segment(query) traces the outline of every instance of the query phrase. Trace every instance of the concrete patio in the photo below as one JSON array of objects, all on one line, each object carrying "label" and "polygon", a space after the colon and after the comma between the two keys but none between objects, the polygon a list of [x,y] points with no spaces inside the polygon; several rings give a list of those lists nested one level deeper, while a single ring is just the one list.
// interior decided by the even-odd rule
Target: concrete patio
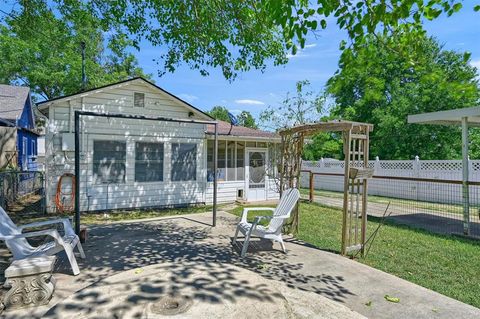
[{"label": "concrete patio", "polygon": [[[54,299],[46,306],[15,311],[6,311],[1,315],[5,318],[164,318],[148,311],[156,300],[166,295],[188,296],[191,308],[177,317],[255,318],[275,316],[279,318],[388,318],[480,318],[480,310],[393,276],[332,253],[322,251],[291,238],[286,243],[288,253],[284,254],[267,242],[255,242],[244,261],[238,256],[238,247],[233,247],[230,243],[238,217],[220,211],[215,229],[211,227],[211,214],[204,213],[151,220],[136,221],[89,227],[89,241],[83,246],[88,258],[80,263],[81,273],[78,277],[71,276],[68,264],[63,257],[56,267],[57,288]],[[400,303],[392,303],[385,300],[384,295],[399,297]]]}]

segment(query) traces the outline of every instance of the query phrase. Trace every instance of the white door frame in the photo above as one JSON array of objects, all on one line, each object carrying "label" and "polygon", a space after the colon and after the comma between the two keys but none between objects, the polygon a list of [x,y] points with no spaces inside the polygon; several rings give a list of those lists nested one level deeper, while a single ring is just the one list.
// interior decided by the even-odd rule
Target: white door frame
[{"label": "white door frame", "polygon": [[[249,175],[250,167],[249,156],[250,152],[254,152],[258,151],[261,152],[265,152],[265,167],[266,173],[267,174],[268,155],[268,148],[246,147],[245,150],[244,158],[245,168],[245,197],[247,201],[250,201],[249,194]],[[268,196],[267,192],[268,188],[268,177],[266,174],[265,178],[265,199],[263,200],[267,200]]]}]

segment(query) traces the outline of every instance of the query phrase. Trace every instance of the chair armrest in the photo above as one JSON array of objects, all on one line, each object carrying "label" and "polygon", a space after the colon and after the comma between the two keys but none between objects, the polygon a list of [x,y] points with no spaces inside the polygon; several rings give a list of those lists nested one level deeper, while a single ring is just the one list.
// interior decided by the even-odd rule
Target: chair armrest
[{"label": "chair armrest", "polygon": [[62,223],[65,231],[67,233],[70,231],[68,230],[73,228],[72,227],[69,219],[67,218],[62,218],[58,219],[55,219],[42,221],[30,223],[29,224],[19,225],[18,228],[22,233],[24,229],[28,228],[32,228],[44,226],[49,225],[58,224]]},{"label": "chair armrest", "polygon": [[273,212],[274,210],[275,212],[275,208],[267,207],[246,207],[248,208],[244,208],[241,219],[242,222],[247,222],[247,220],[248,212],[253,211],[264,211],[269,210]]},{"label": "chair armrest", "polygon": [[14,235],[4,236],[0,236],[1,241],[2,240],[13,240],[23,238],[35,237],[40,236],[44,236],[46,235],[52,237],[56,242],[61,243],[64,241],[56,229],[46,229],[46,230],[42,230],[38,231],[30,232]]},{"label": "chair armrest", "polygon": [[268,220],[270,220],[274,217],[270,216],[256,216],[254,220],[254,224],[258,224],[261,220],[265,219]]}]

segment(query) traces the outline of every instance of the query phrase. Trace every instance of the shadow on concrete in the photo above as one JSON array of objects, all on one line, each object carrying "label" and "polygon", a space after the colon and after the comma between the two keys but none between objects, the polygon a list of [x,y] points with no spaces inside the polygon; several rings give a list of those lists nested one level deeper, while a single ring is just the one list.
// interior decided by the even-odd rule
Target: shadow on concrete
[{"label": "shadow on concrete", "polygon": [[[272,302],[279,297],[267,287],[243,280],[235,280],[235,266],[250,270],[265,278],[283,282],[290,287],[323,295],[341,303],[352,293],[342,285],[344,279],[338,276],[301,274],[303,264],[289,262],[283,252],[273,250],[270,242],[256,241],[252,244],[247,258],[241,259],[237,251],[240,247],[234,247],[230,243],[232,237],[218,233],[201,221],[195,221],[195,217],[183,218],[178,217],[160,221],[100,226],[90,229],[89,242],[84,245],[87,257],[84,261],[80,260],[81,275],[75,278],[84,287],[90,288],[76,294],[76,302],[58,305],[50,310],[47,315],[54,318],[62,318],[62,314],[73,310],[94,314],[95,308],[113,301],[101,295],[90,295],[88,291],[103,280],[120,272],[152,265],[167,265],[171,276],[167,283],[163,280],[147,282],[137,282],[133,277],[131,285],[141,285],[141,294],[132,294],[127,303],[114,310],[120,314],[124,309],[140,302],[157,298],[159,294],[174,294],[187,286],[194,291],[194,298],[212,303],[218,303],[224,300],[235,302],[236,298],[246,296],[252,300]],[[64,258],[55,270],[70,274],[69,266]],[[295,250],[290,250],[287,254],[295,254]]]}]

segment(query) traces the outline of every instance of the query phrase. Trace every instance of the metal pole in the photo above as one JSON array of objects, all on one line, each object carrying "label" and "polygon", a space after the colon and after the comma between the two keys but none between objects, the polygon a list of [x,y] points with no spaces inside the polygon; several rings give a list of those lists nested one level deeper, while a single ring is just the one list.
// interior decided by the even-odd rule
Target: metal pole
[{"label": "metal pole", "polygon": [[86,45],[84,41],[82,41],[81,44],[81,54],[82,62],[81,66],[82,70],[82,77],[81,81],[82,81],[81,85],[82,87],[82,91],[85,91],[86,87],[86,83],[87,81],[86,77],[85,62],[85,49]]},{"label": "metal pole", "polygon": [[75,135],[75,231],[78,236],[80,233],[80,197],[79,199],[80,193],[80,149],[79,151],[80,143],[79,135],[80,127],[79,123],[80,113],[77,111],[75,111],[74,119]]},{"label": "metal pole", "polygon": [[462,121],[462,169],[463,167],[462,174],[462,188],[463,210],[463,226],[465,235],[469,235],[469,222],[470,224],[469,215],[469,187],[468,183],[469,179],[468,160],[468,118],[463,116]]},{"label": "metal pole", "polygon": [[213,124],[215,128],[214,133],[215,131],[214,138],[214,159],[213,157],[214,165],[214,170],[213,189],[213,217],[212,226],[214,227],[216,226],[217,204],[217,184],[218,154],[218,123]]}]

